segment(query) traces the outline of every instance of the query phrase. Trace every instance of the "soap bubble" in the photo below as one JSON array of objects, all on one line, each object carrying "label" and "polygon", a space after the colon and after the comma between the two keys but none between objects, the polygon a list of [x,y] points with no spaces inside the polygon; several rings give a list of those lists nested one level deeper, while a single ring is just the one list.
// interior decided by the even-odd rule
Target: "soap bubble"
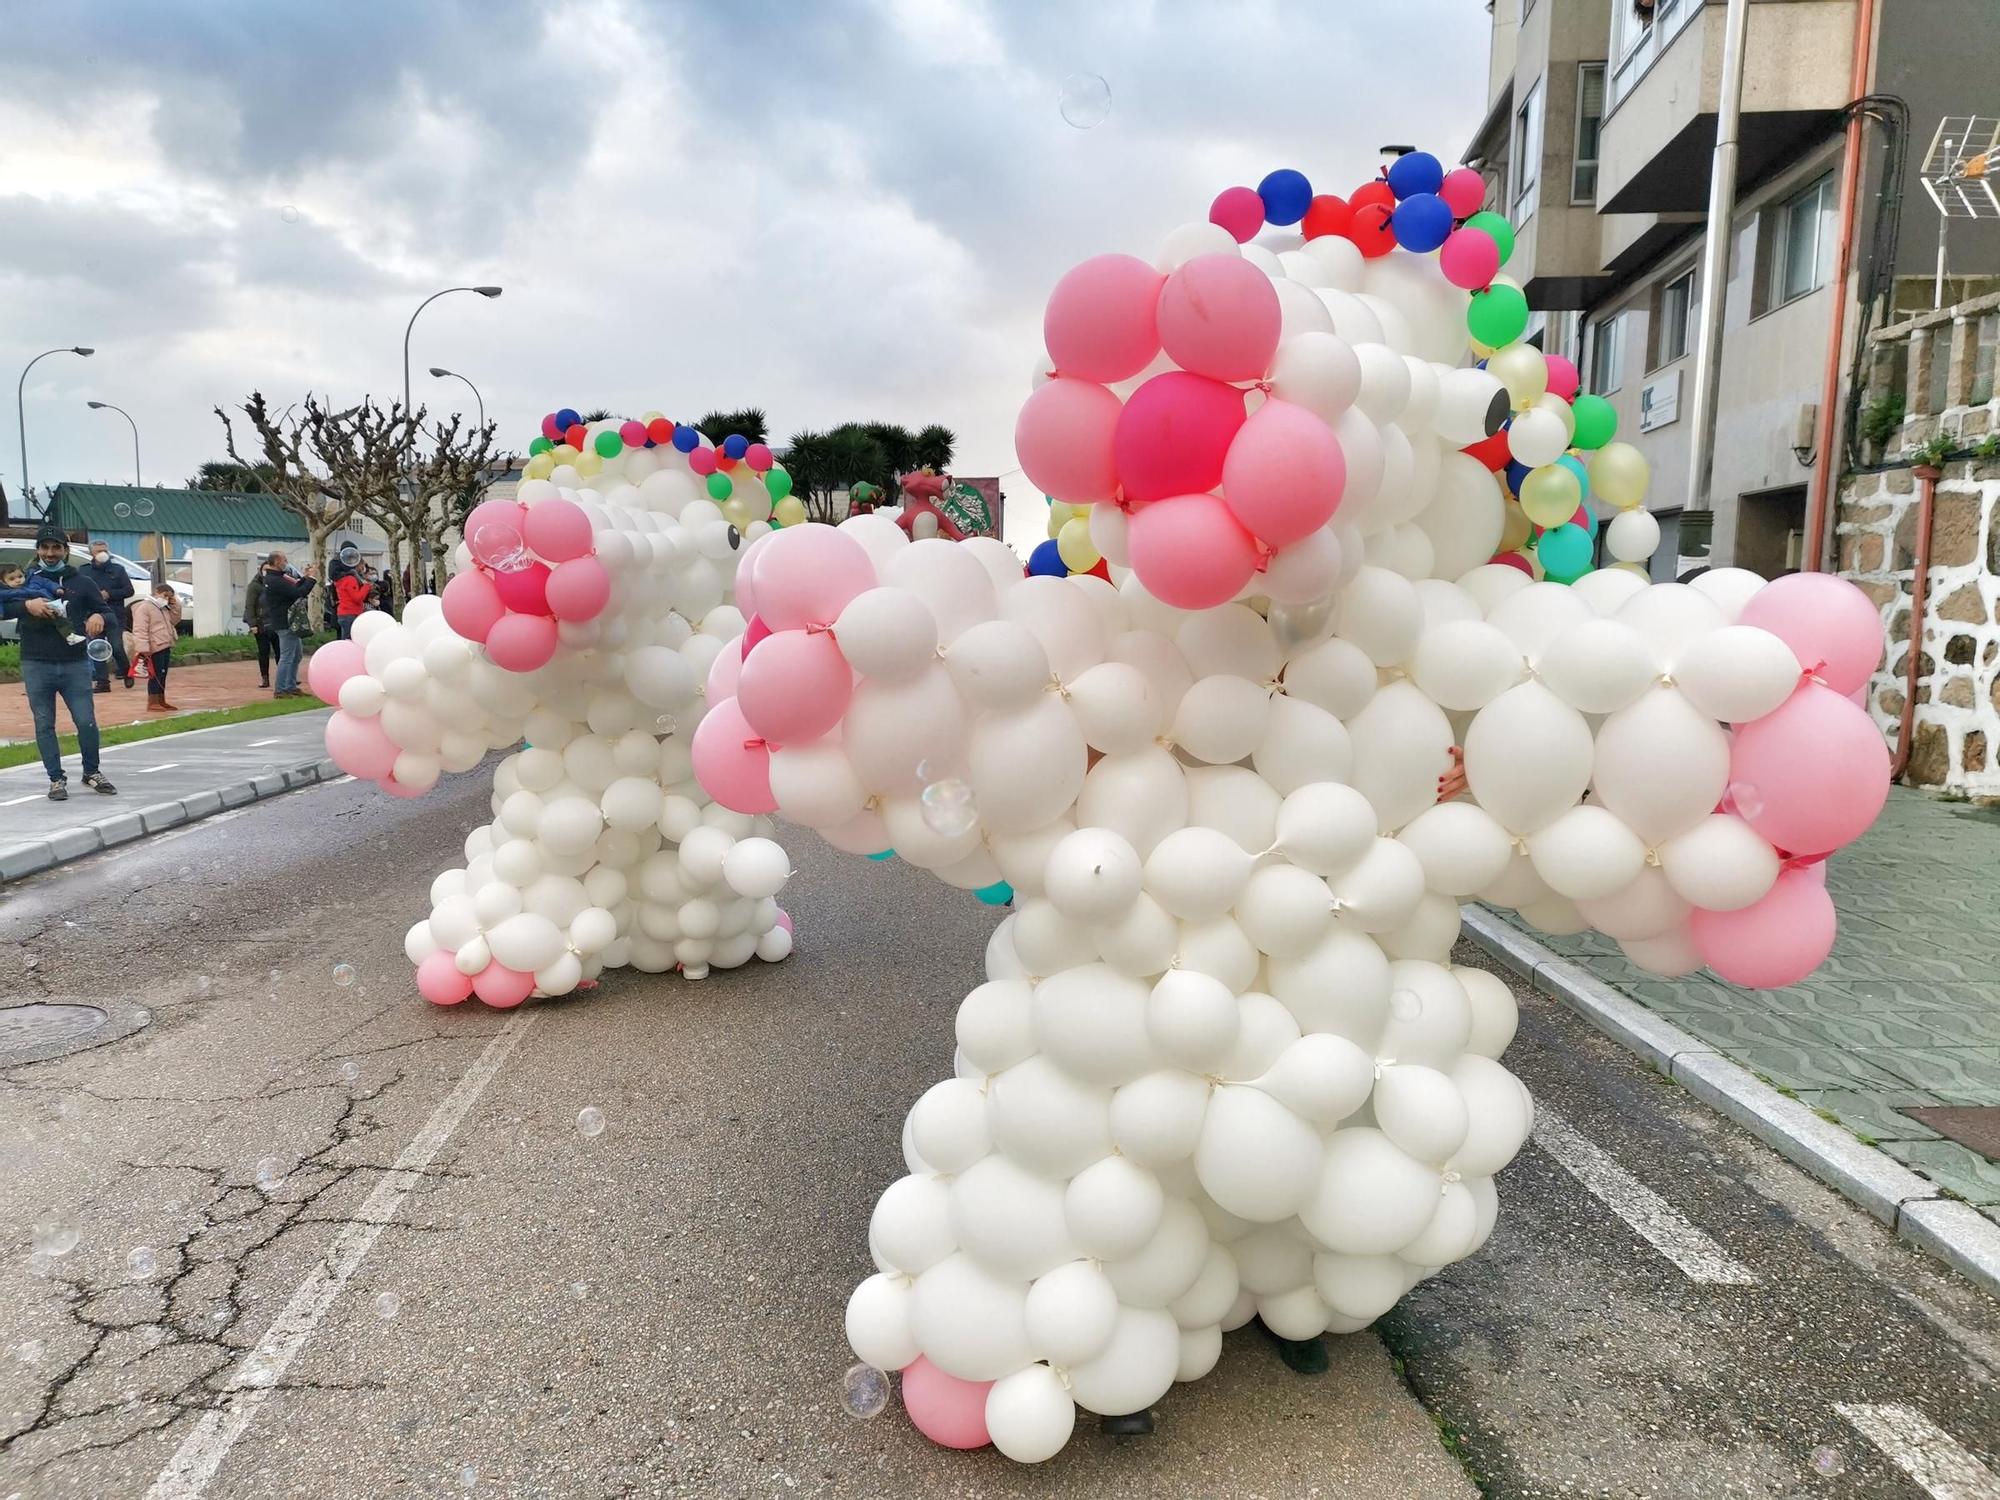
[{"label": "soap bubble", "polygon": [[344,962],[335,965],[332,970],[332,978],[334,983],[342,988],[352,986],[356,977],[356,972],[352,965]]},{"label": "soap bubble", "polygon": [[864,1363],[851,1366],[844,1374],[841,1381],[841,1405],[850,1416],[862,1419],[874,1418],[886,1408],[889,1398],[889,1383],[885,1372]]},{"label": "soap bubble", "polygon": [[282,1184],[284,1174],[282,1165],[277,1158],[268,1156],[256,1162],[255,1175],[256,1186],[267,1194]]},{"label": "soap bubble", "polygon": [[675,734],[677,727],[677,722],[673,715],[663,714],[657,717],[655,727],[656,734],[664,736]]},{"label": "soap bubble", "polygon": [[356,1060],[349,1060],[342,1063],[339,1071],[343,1082],[351,1085],[359,1080],[362,1070],[361,1065]]},{"label": "soap bubble", "polygon": [[1841,1474],[1845,1468],[1845,1461],[1838,1449],[1828,1445],[1822,1445],[1814,1449],[1810,1458],[1810,1464],[1814,1471],[1822,1476],[1831,1477]]},{"label": "soap bubble", "polygon": [[386,1291],[381,1293],[374,1299],[373,1306],[376,1315],[384,1321],[392,1321],[398,1316],[401,1304],[398,1294]]},{"label": "soap bubble", "polygon": [[501,573],[524,570],[531,562],[518,529],[505,522],[486,522],[478,528],[471,539],[471,549],[475,557]]},{"label": "soap bubble", "polygon": [[132,515],[131,507],[128,503],[120,501],[114,504],[113,509],[114,516],[120,519],[127,519]]},{"label": "soap bubble", "polygon": [[1108,116],[1111,100],[1109,84],[1100,74],[1073,73],[1064,79],[1059,92],[1059,110],[1065,122],[1078,129],[1090,129],[1103,121]]},{"label": "soap bubble", "polygon": [[477,1485],[479,1477],[477,1467],[469,1463],[462,1466],[459,1473],[459,1483],[461,1488],[469,1490]]},{"label": "soap bubble", "polygon": [[342,545],[339,549],[337,555],[340,562],[349,567],[355,566],[360,560],[361,554],[357,545],[351,542]]},{"label": "soap bubble", "polygon": [[110,660],[113,654],[112,646],[108,640],[100,636],[90,640],[85,647],[86,654],[91,660],[100,662]]},{"label": "soap bubble", "polygon": [[144,1245],[135,1248],[128,1253],[126,1260],[127,1269],[133,1278],[143,1280],[152,1279],[158,1268],[156,1254],[152,1248]]},{"label": "soap bubble", "polygon": [[21,1363],[31,1365],[39,1363],[43,1355],[44,1349],[42,1341],[35,1339],[28,1339],[17,1345],[14,1352],[16,1357]]},{"label": "soap bubble", "polygon": [[978,816],[973,791],[965,782],[955,779],[945,779],[925,785],[921,797],[921,809],[923,820],[932,830],[945,837],[956,837],[968,832],[976,825]]},{"label": "soap bubble", "polygon": [[135,515],[139,517],[149,517],[154,514],[156,508],[154,502],[149,499],[142,499],[134,503],[133,510]]},{"label": "soap bubble", "polygon": [[1761,814],[1765,805],[1761,790],[1754,785],[1746,783],[1730,783],[1727,789],[1728,799],[1740,816],[1747,819],[1754,818]]},{"label": "soap bubble", "polygon": [[571,1296],[578,1301],[587,1300],[590,1291],[586,1282],[578,1281],[572,1283],[569,1288]]},{"label": "soap bubble", "polygon": [[53,1257],[60,1257],[68,1254],[76,1248],[80,1238],[80,1231],[73,1218],[63,1210],[51,1209],[36,1220],[33,1229],[33,1251]]},{"label": "soap bubble", "polygon": [[587,1106],[578,1113],[577,1126],[581,1134],[589,1140],[602,1134],[606,1127],[605,1117],[600,1109],[595,1106]]},{"label": "soap bubble", "polygon": [[281,207],[280,214],[281,220],[288,224],[295,224],[299,222],[301,217],[300,212],[295,206],[288,204]]}]

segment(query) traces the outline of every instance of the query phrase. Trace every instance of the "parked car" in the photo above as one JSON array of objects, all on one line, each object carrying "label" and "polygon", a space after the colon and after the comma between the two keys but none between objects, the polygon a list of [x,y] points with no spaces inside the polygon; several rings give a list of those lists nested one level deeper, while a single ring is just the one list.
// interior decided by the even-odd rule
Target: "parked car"
[{"label": "parked car", "polygon": [[[186,573],[188,564],[169,561],[167,565],[167,582],[174,591],[181,605],[182,617],[178,632],[185,637],[193,632],[193,590],[189,583],[175,576],[176,572]],[[25,569],[33,566],[36,559],[35,547],[31,538],[0,538],[0,565],[18,565]],[[146,593],[151,587],[152,574],[149,566],[114,553],[112,559],[132,577],[135,595]],[[18,622],[13,620],[0,621],[0,640],[12,641],[18,639]],[[73,557],[82,561],[79,547]]]}]

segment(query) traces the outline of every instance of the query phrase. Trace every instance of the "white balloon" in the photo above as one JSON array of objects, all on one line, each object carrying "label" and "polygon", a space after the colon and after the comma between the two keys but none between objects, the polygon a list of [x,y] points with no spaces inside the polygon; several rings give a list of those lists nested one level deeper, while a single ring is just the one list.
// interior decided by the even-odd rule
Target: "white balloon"
[{"label": "white balloon", "polygon": [[1723,626],[1721,609],[1703,594],[1684,584],[1658,584],[1640,591],[1619,609],[1616,618],[1631,626],[1650,642],[1665,671],[1676,672],[1682,654],[1696,638]]},{"label": "white balloon", "polygon": [[1484,809],[1460,800],[1435,805],[1408,823],[1398,834],[1399,841],[1418,857],[1428,890],[1455,897],[1471,897],[1500,877],[1513,856],[1512,836]]},{"label": "white balloon", "polygon": [[986,1120],[984,1092],[975,1084],[955,1078],[936,1084],[913,1105],[909,1118],[911,1144],[936,1171],[946,1173],[963,1172],[987,1154],[992,1144]]},{"label": "white balloon", "polygon": [[1079,1251],[1067,1228],[1062,1183],[1015,1163],[1004,1154],[995,1151],[950,1179],[949,1194],[952,1230],[960,1248],[986,1272],[1012,1280],[1031,1280],[1076,1257]]},{"label": "white balloon", "polygon": [[1608,717],[1598,731],[1593,779],[1597,800],[1649,844],[1657,844],[1694,826],[1721,802],[1729,780],[1730,744],[1727,733],[1672,687],[1658,686],[1630,706]]},{"label": "white balloon", "polygon": [[1210,764],[1230,764],[1250,756],[1263,734],[1273,707],[1270,689],[1237,675],[1214,675],[1198,679],[1181,700],[1171,729],[1171,738],[1188,753]]},{"label": "white balloon", "polygon": [[1451,1159],[1463,1144],[1470,1123],[1463,1099],[1448,1076],[1430,1067],[1406,1063],[1386,1067],[1372,1097],[1373,1112],[1379,1128],[1399,1150],[1418,1161],[1440,1164]]},{"label": "white balloon", "polygon": [[1661,532],[1657,519],[1648,511],[1636,508],[1621,511],[1611,518],[1605,533],[1605,547],[1612,557],[1621,561],[1642,562],[1650,558],[1660,544]]},{"label": "white balloon", "polygon": [[1156,740],[1165,729],[1164,709],[1150,680],[1140,668],[1121,661],[1105,661],[1082,672],[1068,686],[1068,702],[1088,746],[1111,755],[1133,752]]},{"label": "white balloon", "polygon": [[1375,665],[1357,645],[1336,636],[1292,658],[1285,666],[1284,681],[1286,693],[1324,709],[1344,721],[1352,719],[1375,694],[1379,682]]},{"label": "white balloon", "polygon": [[1199,1074],[1212,1072],[1228,1054],[1238,1035],[1238,1011],[1235,993],[1214,977],[1187,969],[1168,971],[1153,985],[1146,1003],[1146,1027],[1155,1051],[1165,1061]]},{"label": "white balloon", "polygon": [[897,681],[916,674],[936,656],[937,622],[921,599],[906,588],[880,587],[865,591],[846,604],[831,631],[842,655],[855,670],[868,677]]},{"label": "white balloon", "polygon": [[1528,838],[1528,854],[1536,872],[1549,889],[1573,901],[1599,900],[1624,889],[1639,873],[1645,862],[1646,844],[1612,813],[1595,804],[1581,804],[1566,811]]},{"label": "white balloon", "polygon": [[912,1285],[901,1277],[879,1272],[861,1282],[850,1296],[845,1315],[845,1331],[850,1346],[859,1360],[883,1370],[901,1369],[922,1354],[910,1330]]},{"label": "white balloon", "polygon": [[1779,876],[1780,864],[1777,851],[1740,818],[1730,814],[1712,814],[1659,846],[1661,872],[1674,891],[1693,906],[1715,911],[1733,911],[1749,906],[1767,894]]},{"label": "white balloon", "polygon": [[1346,1036],[1317,1032],[1295,1038],[1273,1059],[1265,1072],[1252,1081],[1254,1087],[1272,1096],[1294,1114],[1319,1126],[1332,1126],[1348,1118],[1366,1102],[1373,1087],[1373,1063],[1368,1053]]},{"label": "white balloon", "polygon": [[1349,1127],[1335,1131],[1325,1144],[1320,1175],[1300,1215],[1307,1229],[1327,1250],[1356,1255],[1387,1254],[1402,1248],[1424,1228],[1436,1206],[1441,1185],[1440,1173],[1400,1151],[1381,1130],[1367,1127]]},{"label": "white balloon", "polygon": [[1072,1240],[1079,1252],[1096,1260],[1121,1260],[1137,1254],[1159,1230],[1166,1200],[1159,1180],[1152,1172],[1121,1155],[1111,1155],[1074,1176],[1063,1193],[1064,1211]]},{"label": "white balloon", "polygon": [[1488,970],[1455,965],[1450,971],[1466,994],[1471,1010],[1472,1026],[1467,1046],[1469,1051],[1488,1058],[1498,1059],[1515,1034],[1518,1024],[1518,1006],[1506,981]]},{"label": "white balloon", "polygon": [[1409,580],[1382,568],[1364,566],[1342,592],[1336,615],[1338,634],[1361,648],[1379,666],[1393,666],[1407,661],[1416,649],[1423,625],[1421,604]]},{"label": "white balloon", "polygon": [[1144,868],[1145,889],[1169,914],[1188,921],[1216,917],[1233,907],[1253,866],[1251,856],[1224,834],[1207,827],[1186,827],[1164,837],[1146,858]]},{"label": "white balloon", "polygon": [[1801,682],[1801,666],[1791,646],[1778,636],[1754,627],[1727,625],[1694,639],[1681,655],[1674,670],[1674,684],[1698,710],[1712,718],[1731,723],[1745,723],[1761,717],[1784,703]]},{"label": "white balloon", "polygon": [[1117,1088],[1110,1101],[1109,1122],[1111,1137],[1120,1151],[1137,1163],[1158,1169],[1189,1159],[1195,1151],[1209,1103],[1210,1087],[1202,1078],[1176,1068],[1152,1072]]},{"label": "white balloon", "polygon": [[[1447,770],[1454,736],[1451,724],[1436,704],[1411,682],[1390,682],[1380,689],[1347,725],[1354,750],[1349,783],[1373,808],[1380,831],[1392,833],[1436,802],[1439,777]],[[1530,683],[1496,700],[1481,713],[1492,713]]]},{"label": "white balloon", "polygon": [[1074,1428],[1076,1407],[1060,1377],[1048,1365],[1034,1364],[996,1381],[988,1392],[984,1408],[986,1428],[995,1448],[1008,1458],[1021,1463],[1038,1463],[1051,1458],[1065,1446]]},{"label": "white balloon", "polygon": [[1482,620],[1465,620],[1429,625],[1421,634],[1411,665],[1411,676],[1418,687],[1442,707],[1455,711],[1475,711],[1520,681],[1527,664],[1519,648],[1504,633]]},{"label": "white balloon", "polygon": [[1308,409],[1328,423],[1333,423],[1355,400],[1362,383],[1362,369],[1356,351],[1332,331],[1305,331],[1282,341],[1271,366],[1272,395]]},{"label": "white balloon", "polygon": [[1534,664],[1541,681],[1563,701],[1583,713],[1612,713],[1635,702],[1658,678],[1661,666],[1649,644],[1630,626],[1616,619],[1592,618],[1571,623],[1542,649]]},{"label": "white balloon", "polygon": [[953,1254],[918,1275],[912,1299],[911,1327],[924,1354],[941,1370],[962,1380],[995,1381],[1031,1363],[1033,1356],[1025,1328],[1026,1286],[989,1275],[969,1255]]},{"label": "white balloon", "polygon": [[1276,957],[1297,957],[1311,950],[1323,936],[1333,920],[1333,898],[1325,881],[1309,871],[1291,864],[1270,864],[1253,871],[1235,906],[1235,916],[1245,935],[1261,953]]},{"label": "white balloon", "polygon": [[1103,1415],[1127,1414],[1148,1408],[1170,1389],[1179,1366],[1180,1346],[1178,1327],[1171,1316],[1161,1309],[1124,1305],[1120,1308],[1111,1341],[1100,1357],[1069,1368],[1070,1393],[1078,1405]]},{"label": "white balloon", "polygon": [[1576,903],[1576,909],[1584,923],[1621,942],[1655,937],[1686,922],[1692,906],[1674,890],[1660,869],[1646,865],[1630,883],[1610,896]]},{"label": "white balloon", "polygon": [[948,1183],[932,1175],[909,1175],[892,1184],[878,1199],[868,1227],[871,1252],[882,1267],[915,1276],[951,1255],[957,1245],[951,1222]]},{"label": "white balloon", "polygon": [[1048,823],[1075,803],[1084,784],[1089,753],[1074,715],[1062,699],[1050,693],[1014,713],[983,715],[974,726],[969,745],[969,778],[983,826],[996,833],[1023,833]]},{"label": "white balloon", "polygon": [[1545,826],[1578,801],[1591,779],[1594,748],[1588,723],[1542,684],[1533,680],[1510,689],[1479,712],[1465,735],[1464,766],[1471,793],[1506,829],[1518,834],[1530,834]]}]

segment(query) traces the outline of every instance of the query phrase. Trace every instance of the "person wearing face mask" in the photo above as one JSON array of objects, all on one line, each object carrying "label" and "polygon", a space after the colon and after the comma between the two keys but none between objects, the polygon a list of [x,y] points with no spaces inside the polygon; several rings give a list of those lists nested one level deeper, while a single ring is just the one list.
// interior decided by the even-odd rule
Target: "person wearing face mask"
[{"label": "person wearing face mask", "polygon": [[113,668],[127,690],[134,686],[131,666],[124,643],[124,635],[129,626],[127,612],[134,590],[130,575],[112,559],[106,542],[94,539],[89,544],[90,560],[82,570],[93,578],[109,609],[105,634],[112,647],[111,659],[93,662],[96,693],[109,693]]},{"label": "person wearing face mask", "polygon": [[[68,790],[55,723],[55,705],[59,696],[67,708],[76,732],[85,786],[109,796],[117,790],[99,769],[99,733],[92,701],[90,641],[108,633],[108,606],[93,576],[69,562],[69,542],[60,528],[44,524],[37,537],[37,560],[18,595],[10,595],[0,609],[19,623],[22,680],[31,711],[37,747],[50,780],[49,799],[66,801]],[[56,598],[43,592],[53,587]]]}]

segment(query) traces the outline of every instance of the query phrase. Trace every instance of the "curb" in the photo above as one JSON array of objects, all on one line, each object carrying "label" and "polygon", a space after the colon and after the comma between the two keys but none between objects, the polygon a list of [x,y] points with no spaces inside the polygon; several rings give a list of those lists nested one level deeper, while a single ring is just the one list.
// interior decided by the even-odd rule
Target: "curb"
[{"label": "curb", "polygon": [[61,830],[45,839],[0,848],[0,886],[55,867],[154,834],[306,786],[339,779],[343,774],[331,759],[318,759],[304,764],[276,770],[218,788],[204,789],[177,800],[117,811],[95,824]]},{"label": "curb", "polygon": [[1990,1294],[2000,1295],[2000,1226],[1965,1203],[1946,1196],[1932,1182],[1787,1097],[1734,1062],[1484,908],[1468,905],[1461,907],[1465,936],[1540,993],[1558,1000],[1599,1030],[1798,1166],[1813,1174],[1890,1228],[1906,1242],[1940,1258]]}]

